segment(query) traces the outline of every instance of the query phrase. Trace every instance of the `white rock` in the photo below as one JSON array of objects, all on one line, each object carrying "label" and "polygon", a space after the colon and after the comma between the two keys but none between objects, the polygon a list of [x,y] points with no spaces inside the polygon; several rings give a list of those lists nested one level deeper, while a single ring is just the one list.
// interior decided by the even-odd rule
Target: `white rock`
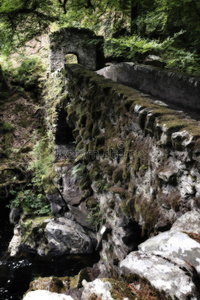
[{"label": "white rock", "polygon": [[10,252],[10,256],[12,257],[16,256],[19,250],[19,248],[21,244],[21,237],[20,226],[18,225],[16,225],[14,229],[14,234],[12,239],[9,244],[8,251]]},{"label": "white rock", "polygon": [[94,281],[90,282],[88,282],[85,280],[82,281],[83,289],[81,300],[87,300],[91,297],[90,296],[95,294],[96,296],[101,298],[101,300],[114,300],[111,295],[110,291],[112,287],[111,283],[110,283],[107,281],[103,282],[103,281],[99,279],[95,279]]},{"label": "white rock", "polygon": [[191,233],[195,233],[200,235],[200,213],[196,211],[190,211],[181,216],[173,225],[170,231],[173,232],[181,231]]},{"label": "white rock", "polygon": [[161,256],[168,254],[172,257],[176,257],[188,262],[194,266],[200,275],[200,244],[193,239],[189,237],[187,233],[193,233],[200,234],[200,214],[195,211],[190,211],[185,214],[178,219],[173,225],[170,231],[167,231],[149,239],[143,243],[138,246],[139,250],[147,252],[158,251]]},{"label": "white rock", "polygon": [[32,291],[28,293],[27,294],[23,299],[24,300],[75,300],[70,296],[69,296],[62,294],[53,293],[48,291],[42,290],[38,290],[36,291]]},{"label": "white rock", "polygon": [[[180,300],[187,299],[197,299],[196,294],[196,289],[194,284],[192,280],[192,268],[186,263],[178,259],[173,262],[169,261],[169,255],[167,259],[156,254],[139,251],[135,252],[131,252],[120,264],[120,269],[122,274],[136,274],[147,279],[154,287],[160,291],[163,291],[173,299],[176,297]],[[180,268],[178,262],[180,261]]]},{"label": "white rock", "polygon": [[160,234],[154,237],[149,239],[145,242],[139,245],[139,250],[147,252],[156,251],[158,251],[161,256],[165,256],[167,254],[171,256],[172,257],[176,257],[188,262],[194,266],[199,274],[200,274],[200,260],[198,259],[200,256],[200,244],[194,240],[190,238],[187,234],[180,232],[172,232],[168,231]]}]

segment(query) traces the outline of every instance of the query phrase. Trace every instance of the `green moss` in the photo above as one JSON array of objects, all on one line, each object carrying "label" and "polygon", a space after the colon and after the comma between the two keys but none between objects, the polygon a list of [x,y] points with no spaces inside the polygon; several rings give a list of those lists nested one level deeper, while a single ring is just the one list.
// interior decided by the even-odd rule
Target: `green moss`
[{"label": "green moss", "polygon": [[86,204],[89,209],[92,209],[96,207],[98,203],[98,200],[93,196],[90,197],[86,199]]},{"label": "green moss", "polygon": [[121,204],[121,208],[125,215],[129,218],[133,218],[135,213],[135,201],[134,197],[129,197],[131,198],[125,199],[123,200]]},{"label": "green moss", "polygon": [[0,133],[6,134],[5,133],[13,132],[14,128],[13,127],[10,123],[6,122],[0,122]]},{"label": "green moss", "polygon": [[83,150],[84,148],[84,142],[82,140],[77,144],[76,149],[76,151]]},{"label": "green moss", "polygon": [[85,177],[80,180],[79,184],[79,188],[82,190],[84,190],[90,188],[91,184],[90,178],[87,174]]},{"label": "green moss", "polygon": [[[20,222],[21,234],[22,238],[21,242],[31,246],[32,247],[34,247],[36,244],[41,242],[41,245],[44,241],[43,242],[44,237],[44,230],[46,226],[46,222],[45,224],[44,221],[50,218],[46,216],[42,217],[35,217],[27,220],[25,215],[21,218]],[[26,219],[22,220],[24,216],[24,218]]]},{"label": "green moss", "polygon": [[101,163],[101,166],[104,174],[107,174],[108,176],[112,176],[113,172],[114,172],[115,168],[112,164],[111,166],[108,161],[104,161],[106,162]]},{"label": "green moss", "polygon": [[90,137],[90,134],[86,129],[83,135],[83,139],[86,140]]},{"label": "green moss", "polygon": [[94,137],[98,135],[99,135],[100,130],[99,132],[99,130],[98,123],[94,123],[93,125],[92,132],[92,136]]},{"label": "green moss", "polygon": [[79,117],[78,126],[85,127],[87,118],[87,115],[85,114],[83,114]]},{"label": "green moss", "polygon": [[52,168],[48,175],[46,175],[42,176],[42,185],[44,190],[46,194],[54,194],[58,193],[58,191],[54,184],[53,185],[53,180],[57,175],[57,174]]},{"label": "green moss", "polygon": [[101,178],[103,179],[100,179],[94,182],[95,186],[95,189],[96,187],[98,193],[108,192],[109,188],[113,185],[111,183],[107,182],[106,178]]}]

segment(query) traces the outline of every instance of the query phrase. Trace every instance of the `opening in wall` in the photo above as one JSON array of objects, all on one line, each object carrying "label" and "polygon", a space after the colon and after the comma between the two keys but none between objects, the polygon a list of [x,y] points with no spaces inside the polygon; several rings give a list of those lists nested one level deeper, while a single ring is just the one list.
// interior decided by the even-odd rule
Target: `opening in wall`
[{"label": "opening in wall", "polygon": [[78,64],[79,63],[78,60],[78,56],[77,55],[73,53],[70,53],[66,55],[65,58],[65,63],[68,64]]},{"label": "opening in wall", "polygon": [[58,113],[58,118],[56,131],[55,138],[55,143],[58,145],[66,145],[71,143],[74,141],[74,137],[72,132],[74,128],[70,127],[68,123],[66,121],[67,116],[67,112],[63,109],[61,109]]}]

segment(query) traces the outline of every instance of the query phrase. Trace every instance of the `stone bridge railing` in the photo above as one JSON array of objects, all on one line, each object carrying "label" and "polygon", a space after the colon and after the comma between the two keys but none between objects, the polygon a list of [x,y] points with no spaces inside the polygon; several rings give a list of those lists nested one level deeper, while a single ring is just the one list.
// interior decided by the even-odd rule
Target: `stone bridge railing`
[{"label": "stone bridge railing", "polygon": [[143,65],[139,65],[134,63],[128,62],[124,62],[114,65],[112,65],[101,70],[97,72],[104,76],[117,82],[125,84],[138,89],[155,97],[165,100],[182,108],[190,109],[197,112],[200,112],[200,77],[193,77],[182,74],[179,74],[152,66]]}]

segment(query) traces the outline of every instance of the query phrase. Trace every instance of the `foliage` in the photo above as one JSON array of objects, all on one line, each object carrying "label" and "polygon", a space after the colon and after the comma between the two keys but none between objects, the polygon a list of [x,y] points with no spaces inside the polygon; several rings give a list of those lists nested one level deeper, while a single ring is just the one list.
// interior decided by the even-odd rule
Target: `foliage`
[{"label": "foliage", "polygon": [[31,57],[25,57],[17,68],[13,69],[10,71],[14,81],[18,84],[24,87],[29,90],[35,88],[37,88],[39,84],[39,80],[42,76],[44,73],[45,69],[39,57],[33,56]]},{"label": "foliage", "polygon": [[33,159],[32,160],[29,165],[28,169],[32,171],[33,173],[32,183],[41,191],[42,189],[42,178],[48,175],[50,172],[53,162],[53,151],[48,143],[48,141],[46,137],[39,137],[38,133],[36,132],[35,131],[34,141],[34,145],[33,149],[31,153]]},{"label": "foliage", "polygon": [[166,67],[172,69],[190,74],[200,75],[200,57],[196,54],[187,50],[181,49],[176,48],[177,39],[184,34],[184,30],[177,33],[163,41],[149,39],[147,38],[142,38],[137,35],[134,35],[130,37],[112,38],[107,39],[105,43],[105,53],[107,56],[111,56],[116,59],[121,58],[124,60],[127,60],[137,62],[143,62],[144,60],[149,54],[158,55],[160,56],[162,61],[166,63]]},{"label": "foliage", "polygon": [[21,46],[27,41],[38,35],[42,32],[47,29],[51,22],[57,19],[55,5],[57,1],[49,0],[50,1],[42,0],[39,1],[35,0],[31,1],[23,0],[15,0],[11,1],[7,0],[2,0],[0,3],[0,35],[1,43],[0,50],[5,53],[11,52],[13,48],[17,46]]},{"label": "foliage", "polygon": [[51,211],[50,210],[50,205],[46,197],[41,193],[37,193],[32,190],[27,190],[18,192],[14,191],[10,192],[15,196],[15,198],[12,202],[12,206],[20,208],[22,208],[24,212],[29,213],[31,212],[32,214],[37,215],[49,215]]},{"label": "foliage", "polygon": [[105,38],[108,38],[105,49],[107,53],[119,58],[142,62],[146,55],[154,53],[161,55],[162,60],[167,60],[167,66],[191,74],[199,74],[200,34],[200,2],[196,0],[182,0],[178,1],[172,0],[134,0],[79,0],[75,1],[71,0],[43,0],[39,1],[15,0],[14,1],[2,0],[0,4],[0,34],[1,42],[0,51],[7,53],[19,46],[48,29],[55,30],[65,26],[83,27],[88,28],[99,34],[103,34]]},{"label": "foliage", "polygon": [[100,228],[105,222],[105,216],[99,204],[94,207],[95,208],[90,208],[90,212],[88,216],[88,221],[94,226],[98,226]]},{"label": "foliage", "polygon": [[33,149],[31,153],[32,159],[28,166],[28,170],[32,172],[32,176],[31,183],[29,183],[25,189],[18,192],[12,190],[12,195],[16,197],[12,201],[12,206],[21,208],[25,212],[30,213],[34,215],[50,215],[50,206],[48,201],[44,193],[42,181],[43,177],[48,175],[52,167],[53,155],[50,148],[47,143],[47,138],[40,136],[35,130],[33,141],[34,145]]},{"label": "foliage", "polygon": [[72,171],[72,175],[73,179],[80,179],[84,177],[86,170],[86,168],[84,164],[80,163],[79,163],[75,165],[74,164]]},{"label": "foliage", "polygon": [[13,131],[13,127],[9,122],[5,122],[1,124],[0,122],[0,132],[4,133],[11,132]]}]

